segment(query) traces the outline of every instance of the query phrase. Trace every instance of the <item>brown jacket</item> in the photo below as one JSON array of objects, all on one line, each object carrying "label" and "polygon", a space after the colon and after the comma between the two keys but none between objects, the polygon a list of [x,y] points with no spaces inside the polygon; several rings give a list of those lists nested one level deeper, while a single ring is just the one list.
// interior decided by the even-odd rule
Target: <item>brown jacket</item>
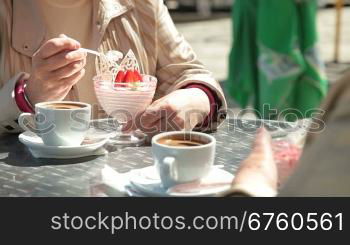
[{"label": "brown jacket", "polygon": [[[226,104],[222,90],[209,71],[198,61],[194,52],[190,46],[178,32],[162,0],[93,0],[93,19],[91,29],[91,48],[103,52],[113,49],[126,53],[129,49],[133,50],[141,64],[141,69],[148,74],[155,75],[160,81],[156,92],[155,99],[159,98],[190,83],[196,83],[203,84],[211,89],[217,95],[222,110],[226,111]],[[36,0],[1,0],[0,6],[0,131],[7,131],[16,132],[20,130],[15,121],[20,113],[13,98],[14,85],[18,79],[29,74],[31,70],[31,57],[45,41],[45,24],[38,11]],[[77,85],[66,98],[70,100],[81,100]],[[84,86],[88,86],[89,96],[94,96],[92,83],[89,79]],[[85,101],[95,101],[91,98],[86,98]],[[72,24],[79,28],[79,22]]]}]

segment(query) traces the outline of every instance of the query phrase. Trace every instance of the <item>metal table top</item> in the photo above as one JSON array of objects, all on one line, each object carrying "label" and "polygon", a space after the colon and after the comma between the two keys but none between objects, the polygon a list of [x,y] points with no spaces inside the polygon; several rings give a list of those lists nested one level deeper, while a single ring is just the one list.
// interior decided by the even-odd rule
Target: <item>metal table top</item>
[{"label": "metal table top", "polygon": [[[0,135],[0,196],[18,196],[22,197],[35,196],[45,197],[50,196],[78,197],[95,196],[99,196],[94,189],[103,168],[107,165],[120,173],[128,172],[129,170],[149,166],[153,164],[150,146],[119,149],[104,156],[98,156],[67,160],[49,159],[37,159],[32,156],[25,146],[18,141],[18,135],[7,135]],[[256,130],[263,124],[272,132],[289,132],[297,130],[299,126],[275,121],[245,120],[226,120],[213,135],[217,140],[217,147],[215,165],[224,165],[224,169],[233,173],[235,172],[240,162],[249,154]]]}]

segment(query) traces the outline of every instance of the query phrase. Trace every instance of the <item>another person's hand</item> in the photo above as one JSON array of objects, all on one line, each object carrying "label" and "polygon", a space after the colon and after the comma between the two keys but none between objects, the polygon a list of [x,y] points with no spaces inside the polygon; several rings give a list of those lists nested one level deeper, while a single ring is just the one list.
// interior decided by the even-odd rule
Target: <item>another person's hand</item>
[{"label": "another person's hand", "polygon": [[210,102],[208,96],[201,89],[195,88],[191,88],[187,89],[182,89],[175,91],[156,101],[146,109],[146,110],[140,118],[135,120],[136,124],[136,127],[140,129],[151,137],[156,134],[162,132],[180,130],[191,130],[199,124],[203,123],[205,119],[210,113]]},{"label": "another person's hand", "polygon": [[57,38],[51,39],[41,46],[32,58],[32,68],[30,76],[27,82],[26,93],[29,100],[33,105],[40,102],[53,101],[59,101],[64,99],[74,85],[84,76],[85,72],[86,59],[87,53],[79,50],[80,46],[80,43],[62,34]]},{"label": "another person's hand", "polygon": [[265,128],[261,128],[258,132],[255,141],[253,145],[253,149],[248,158],[244,160],[236,174],[232,185],[233,189],[237,191],[241,191],[253,196],[272,196],[276,194],[277,190],[278,176],[276,162],[275,164],[271,141],[271,137]]}]

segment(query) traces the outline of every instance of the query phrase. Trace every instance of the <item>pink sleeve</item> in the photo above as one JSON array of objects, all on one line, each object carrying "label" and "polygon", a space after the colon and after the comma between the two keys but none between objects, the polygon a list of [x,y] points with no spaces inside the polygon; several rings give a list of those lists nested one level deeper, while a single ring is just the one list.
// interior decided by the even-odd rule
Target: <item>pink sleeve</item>
[{"label": "pink sleeve", "polygon": [[34,111],[32,107],[27,101],[25,98],[25,89],[24,91],[25,84],[25,80],[22,79],[16,83],[15,88],[14,95],[15,93],[15,101],[19,109],[23,112],[33,113]]}]

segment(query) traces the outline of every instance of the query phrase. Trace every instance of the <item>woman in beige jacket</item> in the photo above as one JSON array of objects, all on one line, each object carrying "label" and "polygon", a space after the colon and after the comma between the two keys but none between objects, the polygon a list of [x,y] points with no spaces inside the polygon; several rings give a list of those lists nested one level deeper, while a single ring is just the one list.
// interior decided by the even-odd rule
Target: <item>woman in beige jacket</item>
[{"label": "woman in beige jacket", "polygon": [[[0,131],[16,132],[20,130],[16,121],[21,111],[15,98],[14,90],[19,81],[25,81],[25,98],[29,104],[34,105],[39,102],[58,100],[72,100],[86,102],[95,106],[94,118],[105,116],[99,106],[93,90],[92,78],[95,74],[94,57],[88,55],[78,48],[82,47],[105,52],[109,50],[118,50],[124,53],[132,49],[140,63],[143,72],[157,77],[159,81],[155,97],[158,102],[151,105],[152,111],[159,110],[164,108],[169,109],[176,114],[176,121],[180,127],[192,128],[202,122],[206,115],[217,115],[217,110],[226,111],[226,103],[221,88],[211,75],[197,59],[195,54],[190,46],[178,32],[162,0],[54,0],[2,0],[0,6]],[[156,112],[145,117],[145,125],[152,127],[157,126],[162,119]],[[192,116],[190,120],[185,117],[186,110],[196,109],[198,116]],[[213,123],[221,121],[216,116],[212,118]],[[194,84],[200,87],[189,87]],[[214,97],[215,103],[211,102]]]}]

